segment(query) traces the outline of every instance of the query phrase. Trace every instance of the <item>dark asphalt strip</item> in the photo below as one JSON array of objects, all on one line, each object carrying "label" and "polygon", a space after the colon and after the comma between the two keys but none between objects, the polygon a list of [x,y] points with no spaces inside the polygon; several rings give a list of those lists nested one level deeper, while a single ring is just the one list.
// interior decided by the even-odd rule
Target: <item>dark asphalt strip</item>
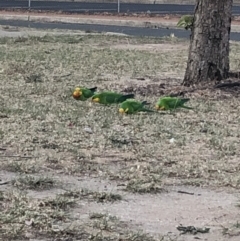
[{"label": "dark asphalt strip", "polygon": [[[18,27],[29,27],[39,29],[49,29],[78,30],[90,32],[112,32],[125,34],[133,36],[140,36],[159,37],[170,36],[171,33],[174,33],[175,36],[179,38],[189,38],[190,32],[185,30],[178,29],[160,28],[157,29],[138,27],[121,26],[107,25],[88,24],[68,23],[60,23],[38,22],[19,20],[0,20],[0,25],[6,25]],[[231,35],[231,40],[240,41],[240,33],[232,32]]]}]

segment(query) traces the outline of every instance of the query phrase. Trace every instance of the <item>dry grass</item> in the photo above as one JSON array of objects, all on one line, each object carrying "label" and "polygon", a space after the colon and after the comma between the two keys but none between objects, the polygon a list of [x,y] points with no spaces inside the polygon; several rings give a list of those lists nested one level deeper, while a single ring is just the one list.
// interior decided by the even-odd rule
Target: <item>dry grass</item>
[{"label": "dry grass", "polygon": [[[190,106],[195,107],[193,111],[181,110],[163,115],[156,113],[119,116],[117,106],[107,107],[87,102],[78,102],[71,97],[71,92],[76,85],[91,87],[98,86],[99,90],[123,91],[129,89],[135,91],[137,99],[150,101],[153,105],[158,100],[160,93],[167,94],[177,88],[184,73],[187,57],[187,43],[176,39],[135,38],[97,35],[75,36],[48,36],[42,37],[35,37],[11,39],[7,38],[0,39],[0,74],[2,85],[0,92],[0,118],[1,162],[3,169],[25,175],[15,179],[12,183],[15,189],[9,192],[3,192],[0,199],[2,234],[7,239],[34,237],[60,237],[87,240],[153,240],[143,234],[132,234],[125,231],[124,225],[119,220],[103,216],[93,222],[94,218],[90,218],[87,223],[79,223],[73,227],[69,225],[72,221],[68,211],[77,200],[84,199],[101,202],[122,200],[121,195],[90,191],[68,192],[51,200],[31,198],[18,190],[38,189],[42,190],[55,187],[55,180],[49,175],[66,175],[98,177],[111,180],[124,186],[123,190],[136,193],[155,193],[164,191],[164,185],[181,184],[199,185],[217,187],[230,186],[236,188],[240,187],[239,157],[240,149],[239,140],[240,134],[239,99],[230,92],[215,90],[210,93],[208,89],[186,94],[191,97]],[[240,64],[238,59],[240,48],[239,43],[232,43],[231,62],[232,69],[238,69]],[[161,42],[161,47],[156,52],[142,48],[143,43],[157,47]],[[45,173],[40,177],[36,177],[34,173]],[[178,43],[179,48],[168,48]],[[123,45],[127,48],[117,48]],[[138,80],[139,76],[145,80]]]}]

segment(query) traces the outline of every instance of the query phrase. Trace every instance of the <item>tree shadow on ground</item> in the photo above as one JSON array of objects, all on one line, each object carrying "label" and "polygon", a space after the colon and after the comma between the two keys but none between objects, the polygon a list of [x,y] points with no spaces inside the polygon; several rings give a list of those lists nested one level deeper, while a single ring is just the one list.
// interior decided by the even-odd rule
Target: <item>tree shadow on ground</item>
[{"label": "tree shadow on ground", "polygon": [[123,89],[123,91],[128,93],[132,92],[139,95],[144,96],[151,96],[158,95],[156,96],[189,97],[193,97],[204,98],[209,97],[212,99],[216,99],[220,98],[223,99],[235,97],[240,97],[240,78],[233,78],[222,81],[216,83],[214,82],[210,84],[208,83],[204,83],[198,86],[191,87],[181,86],[181,80],[170,78],[165,79],[159,79],[157,83],[151,83],[146,85],[128,86]]}]

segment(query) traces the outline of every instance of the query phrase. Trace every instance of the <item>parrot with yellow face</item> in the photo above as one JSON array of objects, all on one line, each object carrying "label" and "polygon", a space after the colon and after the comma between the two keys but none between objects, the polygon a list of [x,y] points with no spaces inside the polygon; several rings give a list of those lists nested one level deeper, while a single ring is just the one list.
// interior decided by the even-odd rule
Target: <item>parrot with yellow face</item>
[{"label": "parrot with yellow face", "polygon": [[92,101],[96,103],[105,104],[105,105],[121,103],[128,99],[134,98],[134,94],[126,94],[126,95],[114,92],[106,91],[107,92],[98,93],[92,96]]},{"label": "parrot with yellow face", "polygon": [[190,100],[189,98],[185,98],[169,97],[163,97],[159,99],[155,107],[158,110],[171,110],[179,108],[192,109],[194,109],[193,108],[183,105]]},{"label": "parrot with yellow face", "polygon": [[74,99],[84,101],[91,97],[95,94],[95,92],[97,89],[97,87],[89,88],[78,87],[74,89],[73,94],[72,94]]},{"label": "parrot with yellow face", "polygon": [[134,100],[127,100],[122,103],[121,104],[119,109],[119,113],[126,114],[133,114],[139,112],[153,112],[155,111],[145,108],[144,106],[148,104],[150,104],[145,101],[141,102]]}]

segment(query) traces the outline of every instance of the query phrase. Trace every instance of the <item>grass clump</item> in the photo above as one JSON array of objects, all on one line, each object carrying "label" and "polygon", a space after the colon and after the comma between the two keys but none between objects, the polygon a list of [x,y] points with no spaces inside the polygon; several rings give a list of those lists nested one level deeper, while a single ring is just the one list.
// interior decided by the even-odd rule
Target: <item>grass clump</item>
[{"label": "grass clump", "polygon": [[27,233],[30,232],[31,236],[46,235],[49,233],[52,233],[53,223],[62,220],[67,221],[67,215],[63,212],[62,207],[54,205],[48,205],[48,201],[34,199],[27,197],[25,193],[16,191],[11,191],[13,192],[4,193],[0,201],[1,205],[1,213],[0,217],[1,227],[1,236],[7,240],[12,240],[16,238],[27,238]]},{"label": "grass clump", "polygon": [[20,189],[25,189],[40,190],[49,189],[55,186],[55,182],[52,178],[48,177],[41,177],[30,175],[23,175],[25,176],[20,176],[20,177],[15,179],[12,181],[12,185]]},{"label": "grass clump", "polygon": [[103,203],[106,202],[114,202],[122,200],[122,196],[119,194],[109,193],[105,192],[101,192],[91,191],[87,189],[82,189],[79,191],[68,191],[62,194],[63,197],[72,197],[75,199],[86,199],[90,201],[95,201]]},{"label": "grass clump", "polygon": [[10,160],[5,163],[4,162],[3,169],[5,170],[13,172],[28,174],[32,174],[35,173],[40,170],[40,165],[34,161],[23,160],[19,157],[13,157],[17,160]]},{"label": "grass clump", "polygon": [[[93,228],[93,234],[89,237],[91,241],[92,240],[108,240],[110,241],[115,240],[122,241],[120,240],[133,241],[156,241],[153,237],[140,231],[136,232],[132,232],[129,228],[128,230],[125,222],[120,221],[117,217],[109,215],[110,214],[96,213],[91,213],[89,217],[92,221],[89,226]],[[94,230],[99,230],[95,233]]]}]

